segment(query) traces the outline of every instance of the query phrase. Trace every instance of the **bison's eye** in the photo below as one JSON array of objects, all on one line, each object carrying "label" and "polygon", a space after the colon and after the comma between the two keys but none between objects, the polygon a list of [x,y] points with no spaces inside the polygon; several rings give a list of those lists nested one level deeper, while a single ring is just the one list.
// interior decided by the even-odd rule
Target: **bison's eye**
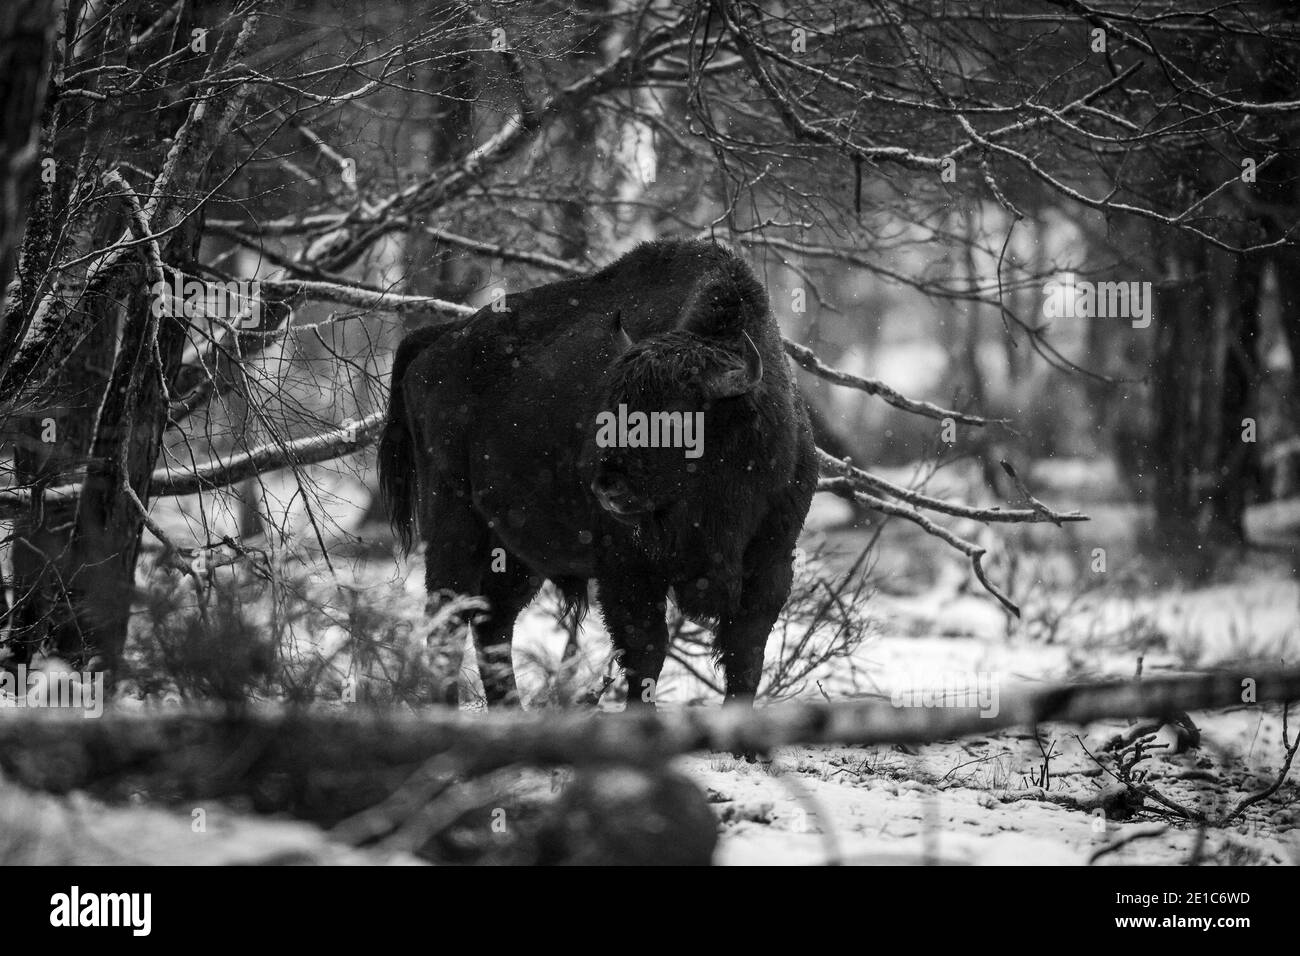
[{"label": "bison's eye", "polygon": [[630,485],[625,475],[617,471],[602,467],[598,471],[592,483],[593,490],[602,497],[621,498],[630,494]]},{"label": "bison's eye", "polygon": [[620,520],[631,520],[632,516],[640,515],[655,509],[653,500],[638,492],[626,473],[619,469],[603,463],[598,467],[590,487],[602,508]]}]

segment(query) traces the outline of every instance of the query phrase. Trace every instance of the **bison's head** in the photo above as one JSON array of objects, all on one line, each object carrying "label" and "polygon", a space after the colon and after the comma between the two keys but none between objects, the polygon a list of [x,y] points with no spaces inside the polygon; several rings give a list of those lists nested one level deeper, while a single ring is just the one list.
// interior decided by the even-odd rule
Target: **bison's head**
[{"label": "bison's head", "polygon": [[616,317],[614,334],[621,353],[610,369],[600,405],[595,446],[591,453],[591,488],[602,508],[621,522],[632,524],[694,494],[736,435],[736,419],[750,413],[743,401],[762,381],[763,365],[759,350],[747,333],[739,332],[734,341],[681,330],[663,333],[633,344]]}]

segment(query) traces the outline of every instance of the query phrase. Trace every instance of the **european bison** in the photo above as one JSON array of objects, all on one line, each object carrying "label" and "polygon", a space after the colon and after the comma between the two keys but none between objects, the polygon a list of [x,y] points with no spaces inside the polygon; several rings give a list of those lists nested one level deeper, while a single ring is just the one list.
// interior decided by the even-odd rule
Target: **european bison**
[{"label": "european bison", "polygon": [[669,644],[664,614],[669,593],[686,615],[710,624],[725,677],[727,699],[753,699],[761,677],[765,642],[791,588],[791,554],[815,489],[817,465],[808,414],[787,363],[765,291],[745,263],[717,244],[663,239],[642,245],[599,272],[518,293],[463,320],[415,331],[399,345],[393,371],[389,413],[379,450],[381,485],[396,532],[408,551],[415,531],[426,543],[426,585],[432,600],[447,594],[480,594],[491,608],[473,624],[487,699],[494,704],[517,695],[509,654],[513,624],[545,579],[551,579],[580,614],[591,578],[628,685],[629,704],[651,703]]}]

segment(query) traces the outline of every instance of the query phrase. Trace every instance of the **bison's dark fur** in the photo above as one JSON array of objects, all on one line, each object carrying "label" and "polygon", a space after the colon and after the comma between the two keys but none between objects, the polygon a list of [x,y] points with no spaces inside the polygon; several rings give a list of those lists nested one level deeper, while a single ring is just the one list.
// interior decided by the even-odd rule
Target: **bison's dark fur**
[{"label": "bison's dark fur", "polygon": [[[765,642],[791,588],[791,554],[816,485],[816,457],[807,411],[789,370],[763,288],[743,261],[716,244],[692,241],[661,241],[642,245],[602,271],[508,296],[503,312],[487,308],[464,320],[416,331],[400,344],[393,371],[390,412],[379,450],[381,482],[396,530],[409,549],[414,531],[426,542],[426,584],[430,594],[482,594],[491,609],[474,624],[487,697],[498,702],[515,694],[509,647],[514,621],[547,577],[579,604],[591,578],[628,682],[630,703],[650,701],[667,652],[666,601],[670,594],[687,615],[713,625],[729,698],[752,698],[760,680]],[[680,448],[597,448],[595,416],[622,404],[635,411],[704,411],[703,456],[691,461]]]}]

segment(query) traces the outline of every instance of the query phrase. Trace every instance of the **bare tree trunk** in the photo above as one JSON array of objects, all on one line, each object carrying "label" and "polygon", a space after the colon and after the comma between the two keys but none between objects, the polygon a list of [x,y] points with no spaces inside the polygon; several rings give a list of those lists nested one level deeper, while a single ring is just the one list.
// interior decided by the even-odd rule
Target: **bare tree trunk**
[{"label": "bare tree trunk", "polygon": [[[86,462],[92,444],[97,411],[106,391],[117,341],[118,311],[114,300],[115,282],[84,296],[80,310],[89,320],[85,337],[52,348],[51,363],[57,369],[52,392],[61,398],[59,404],[11,416],[15,439],[14,471],[17,483],[38,488],[61,484]],[[8,303],[0,337],[0,375],[7,371],[42,297],[49,292],[53,265],[61,251],[101,249],[121,235],[128,219],[116,203],[94,221],[68,216],[71,196],[80,185],[79,152],[106,150],[102,134],[91,129],[90,115],[55,149],[54,126],[65,120],[52,105],[42,113],[41,152],[55,162],[50,175],[41,177],[31,203],[19,269],[18,294]],[[31,510],[14,520],[12,549],[14,602],[8,639],[13,663],[26,662],[55,631],[60,635],[51,650],[72,661],[79,658],[83,645],[66,591],[61,563],[70,545],[75,517],[75,502],[43,501],[36,495]],[[60,23],[48,70],[61,71],[68,28]],[[76,24],[81,4],[70,4],[65,23]]]},{"label": "bare tree trunk", "polygon": [[[465,156],[473,146],[475,67],[464,41],[456,40],[447,58],[436,65],[416,67],[417,82],[432,93],[434,105],[428,117],[416,119],[408,134],[407,152],[414,160],[424,154],[419,174],[424,175],[441,165]],[[408,294],[429,295],[460,301],[470,293],[464,264],[438,248],[439,243],[422,228],[427,223],[421,220],[406,234],[407,290]],[[407,318],[405,331],[411,331],[420,323],[417,316]]]},{"label": "bare tree trunk", "polygon": [[6,289],[13,275],[32,186],[38,166],[41,125],[40,119],[45,103],[56,11],[54,0],[8,0],[0,9],[0,103],[5,104],[0,119],[0,308],[5,307]]},{"label": "bare tree trunk", "polygon": [[[949,360],[963,397],[957,407],[967,406],[980,414],[990,413],[985,376],[979,354],[982,338],[983,307],[974,297],[978,293],[979,275],[975,255],[979,240],[973,211],[964,217],[962,223],[953,223],[954,235],[960,229],[963,235],[961,269],[967,288],[973,297],[960,307],[963,313],[957,320],[965,324],[959,335],[955,330],[948,337]],[[983,483],[995,496],[1004,497],[1008,489],[1006,476],[999,465],[1005,453],[992,430],[979,429],[967,440],[973,444]],[[1014,388],[1014,380],[1009,373],[1007,387]]]},{"label": "bare tree trunk", "polygon": [[[47,638],[54,637],[52,649],[62,658],[79,662],[86,644],[70,605],[65,575],[75,520],[75,502],[35,502],[31,512],[15,521],[13,559],[15,600],[11,646],[15,662],[27,661]],[[19,423],[23,438],[15,454],[15,470],[20,482],[39,485],[58,484],[87,461],[93,443],[97,410],[107,390],[118,324],[115,306],[105,298],[90,305],[100,313],[91,335],[68,359],[60,375],[60,390],[69,397],[67,404],[28,415]],[[96,232],[103,236],[120,234],[123,219],[110,215],[108,228]]]},{"label": "bare tree trunk", "polygon": [[[158,457],[168,406],[158,375],[170,379],[178,368],[184,341],[184,327],[178,322],[165,323],[158,331],[157,344],[164,368],[157,370],[147,334],[149,303],[142,291],[128,299],[130,311],[119,357],[101,412],[65,565],[67,593],[76,611],[74,620],[62,619],[54,635],[60,648],[84,641],[84,654],[101,654],[108,663],[116,662],[125,646],[143,516],[122,489],[129,486],[141,502],[149,501],[149,480]],[[133,380],[132,371],[143,367],[147,373]]]},{"label": "bare tree trunk", "polygon": [[1290,352],[1292,383],[1289,400],[1292,423],[1300,422],[1300,387],[1296,387],[1300,380],[1300,250],[1286,249],[1275,254],[1274,261],[1278,292],[1280,322]]},{"label": "bare tree trunk", "polygon": [[[27,652],[33,639],[50,635],[59,653],[81,663],[97,657],[112,666],[125,645],[143,515],[126,488],[145,506],[169,411],[168,391],[180,361],[188,327],[183,319],[164,316],[154,321],[145,262],[149,249],[114,244],[133,217],[123,211],[134,203],[149,230],[157,232],[154,246],[164,265],[178,266],[196,259],[203,216],[199,200],[245,92],[238,85],[175,101],[157,93],[127,107],[109,101],[94,127],[98,150],[76,149],[58,188],[87,184],[103,167],[125,162],[147,167],[158,159],[155,143],[168,139],[178,146],[168,154],[147,215],[138,195],[102,195],[89,254],[88,279],[75,295],[42,293],[47,276],[34,272],[39,257],[24,257],[24,308],[41,312],[8,369],[10,389],[61,402],[57,415],[37,415],[35,425],[54,419],[58,446],[52,454],[42,449],[21,465],[39,484],[74,464],[85,464],[85,478],[73,514],[49,515],[36,504],[31,538],[17,540],[15,555],[24,554],[21,572],[16,560],[15,585],[26,605],[14,614]],[[164,54],[188,45],[194,10],[186,7],[174,33],[158,35],[148,53]],[[225,34],[211,55],[238,59],[255,21],[248,20],[243,31]],[[211,63],[206,59],[173,67],[179,81],[199,79]],[[97,157],[94,167],[77,165],[89,154]],[[33,385],[49,380],[49,390]]]},{"label": "bare tree trunk", "polygon": [[1262,470],[1258,440],[1259,418],[1258,397],[1259,367],[1257,347],[1260,332],[1259,312],[1263,259],[1252,255],[1238,255],[1234,257],[1235,273],[1227,304],[1226,336],[1219,393],[1219,422],[1213,490],[1209,496],[1209,531],[1212,540],[1246,544],[1245,511],[1260,486]]},{"label": "bare tree trunk", "polygon": [[[1201,461],[1206,442],[1200,371],[1206,351],[1212,346],[1213,301],[1208,285],[1206,249],[1201,245],[1174,239],[1167,245],[1165,258],[1174,279],[1157,297],[1156,314],[1160,316],[1150,387],[1153,412],[1152,447],[1153,492],[1156,536],[1165,549],[1178,557],[1190,557],[1201,553],[1200,501]],[[1195,576],[1207,567],[1190,568]]]}]

